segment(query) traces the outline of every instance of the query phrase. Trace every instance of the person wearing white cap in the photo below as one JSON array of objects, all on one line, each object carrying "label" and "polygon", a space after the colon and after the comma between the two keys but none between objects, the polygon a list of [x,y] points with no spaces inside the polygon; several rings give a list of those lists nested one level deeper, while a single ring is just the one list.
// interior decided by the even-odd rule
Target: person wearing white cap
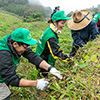
[{"label": "person wearing white cap", "polygon": [[76,56],[75,55],[76,53],[79,48],[79,47],[83,47],[89,40],[91,41],[95,39],[99,34],[96,24],[93,20],[92,22],[92,15],[90,11],[86,10],[82,10],[78,11],[75,11],[72,16],[72,19],[68,20],[68,26],[71,30],[71,34],[73,39],[72,50],[70,53],[70,57]]}]

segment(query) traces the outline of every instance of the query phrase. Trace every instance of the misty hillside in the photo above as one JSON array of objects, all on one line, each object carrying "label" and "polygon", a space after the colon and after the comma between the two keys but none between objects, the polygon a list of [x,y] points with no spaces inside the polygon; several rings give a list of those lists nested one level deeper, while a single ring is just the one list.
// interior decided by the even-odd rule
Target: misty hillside
[{"label": "misty hillside", "polygon": [[28,0],[29,2],[29,4],[36,5],[41,5],[40,1],[38,0]]},{"label": "misty hillside", "polygon": [[[47,20],[50,16],[52,12],[52,9],[50,7],[46,7],[42,6],[39,0],[0,0],[0,9],[13,13],[23,17],[24,18],[29,19],[27,21],[29,22],[30,21],[34,21],[32,20],[36,21],[36,19],[32,18],[34,17],[30,15],[34,14],[38,13],[39,14],[37,18],[37,20]],[[23,20],[25,21],[27,20]]]}]

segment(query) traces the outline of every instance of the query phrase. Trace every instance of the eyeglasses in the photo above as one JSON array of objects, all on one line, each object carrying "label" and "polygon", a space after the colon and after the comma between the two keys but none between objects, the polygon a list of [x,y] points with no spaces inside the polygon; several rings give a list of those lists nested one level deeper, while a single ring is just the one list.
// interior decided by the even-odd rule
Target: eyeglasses
[{"label": "eyeglasses", "polygon": [[30,46],[26,46],[22,45],[24,48],[25,49],[27,50]]}]

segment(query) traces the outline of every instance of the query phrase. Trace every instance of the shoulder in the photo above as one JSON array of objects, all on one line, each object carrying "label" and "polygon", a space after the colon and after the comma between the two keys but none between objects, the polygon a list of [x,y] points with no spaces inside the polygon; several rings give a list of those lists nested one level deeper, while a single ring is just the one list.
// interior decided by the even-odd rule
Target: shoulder
[{"label": "shoulder", "polygon": [[6,50],[0,50],[0,62],[7,62],[11,60],[12,58],[10,52]]},{"label": "shoulder", "polygon": [[0,59],[3,58],[7,58],[11,57],[11,53],[7,50],[0,50]]},{"label": "shoulder", "polygon": [[11,55],[11,53],[7,50],[0,50],[0,55],[12,56]]},{"label": "shoulder", "polygon": [[95,25],[97,24],[93,21],[91,21],[88,26]]}]

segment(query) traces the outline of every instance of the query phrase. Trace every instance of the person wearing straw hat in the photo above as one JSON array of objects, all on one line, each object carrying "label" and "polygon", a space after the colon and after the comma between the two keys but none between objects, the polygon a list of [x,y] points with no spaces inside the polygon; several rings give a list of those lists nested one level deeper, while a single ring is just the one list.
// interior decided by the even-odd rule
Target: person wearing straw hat
[{"label": "person wearing straw hat", "polygon": [[99,33],[100,33],[100,11],[96,14],[95,14],[92,20],[96,23]]},{"label": "person wearing straw hat", "polygon": [[[42,35],[40,39],[39,40],[36,50],[36,54],[39,56],[40,56],[50,64],[50,65],[54,66],[56,59],[59,59],[64,62],[68,62],[69,59],[70,61],[70,59],[67,54],[63,54],[65,53],[61,50],[60,51],[59,40],[58,34],[60,34],[63,28],[64,27],[67,20],[68,19],[64,11],[57,11],[52,17],[51,21],[50,22],[51,24],[50,25]],[[46,72],[46,70],[42,70],[41,68],[41,72]],[[48,75],[44,73],[44,74],[42,73],[42,75],[46,76]],[[38,65],[37,68],[38,70]]]},{"label": "person wearing straw hat", "polygon": [[79,48],[79,47],[83,47],[89,40],[91,41],[95,39],[98,34],[99,36],[99,33],[95,22],[93,21],[92,20],[92,15],[90,11],[86,10],[82,10],[78,11],[75,11],[72,16],[72,19],[68,20],[68,26],[71,30],[71,32],[73,40],[72,51],[70,53],[70,57],[76,56],[75,55],[76,53]]},{"label": "person wearing straw hat", "polygon": [[45,78],[40,79],[36,80],[28,80],[23,78],[19,78],[18,74],[17,76],[16,73],[16,69],[20,60],[21,56],[21,55],[26,58],[33,64],[38,66],[43,69],[44,69],[52,74],[56,76],[60,79],[62,79],[61,73],[55,68],[53,67],[40,57],[35,54],[29,46],[30,45],[34,45],[38,42],[36,40],[32,38],[29,30],[25,28],[19,28],[15,30],[10,34],[6,36],[0,40],[0,100],[9,100],[10,98],[10,91],[8,86],[11,85],[11,86],[24,87],[36,87],[41,90],[45,90],[46,88],[49,84],[48,80],[45,80]]}]

